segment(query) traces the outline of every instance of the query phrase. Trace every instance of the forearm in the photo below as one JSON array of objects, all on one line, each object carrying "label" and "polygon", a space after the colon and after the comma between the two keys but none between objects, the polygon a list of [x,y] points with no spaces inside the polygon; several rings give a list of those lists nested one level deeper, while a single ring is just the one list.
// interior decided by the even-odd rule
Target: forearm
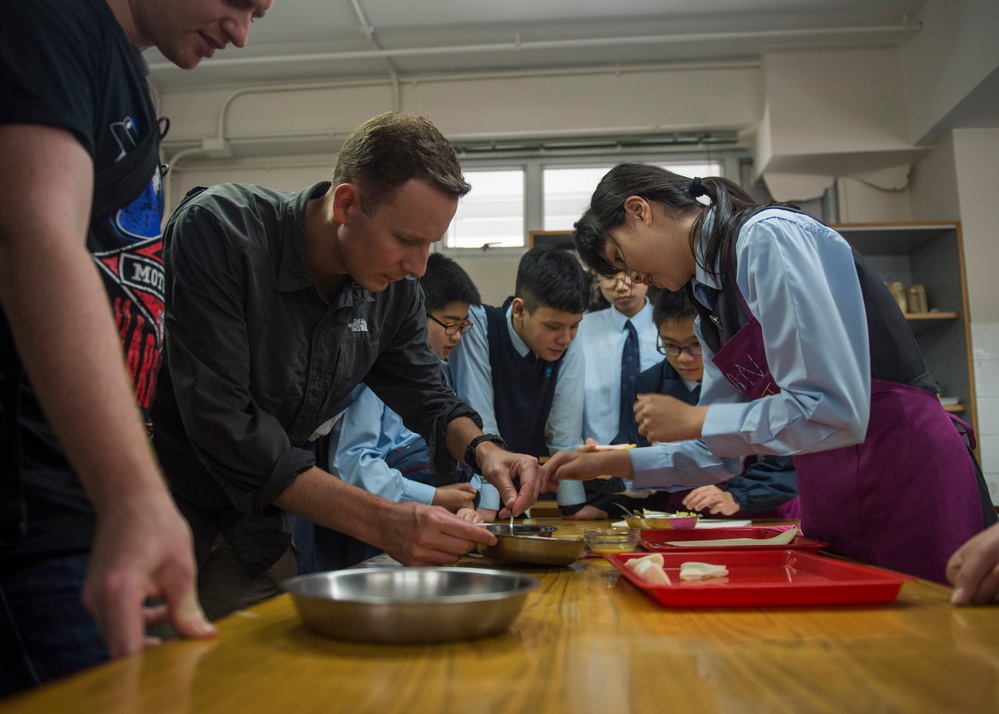
[{"label": "forearm", "polygon": [[619,452],[628,455],[633,466],[633,485],[640,489],[677,487],[692,488],[724,481],[740,473],[743,469],[743,459],[739,457],[724,458],[718,456],[706,448],[705,443],[698,441],[679,441]]},{"label": "forearm", "polygon": [[410,503],[402,504],[393,503],[352,486],[316,467],[302,473],[280,495],[272,504],[295,515],[355,537],[384,551],[405,565],[437,565],[455,562],[478,542],[493,543],[496,537],[441,508]]},{"label": "forearm", "polygon": [[368,543],[375,544],[379,542],[379,526],[385,519],[385,513],[393,506],[391,502],[348,483],[317,467],[313,467],[301,474],[273,501],[273,505],[294,515],[311,521],[319,525],[345,533]]},{"label": "forearm", "polygon": [[[0,178],[0,192],[6,197],[0,213],[0,302],[9,322],[21,360],[52,428],[99,513],[103,513],[109,505],[149,487],[164,488],[123,361],[122,348],[105,291],[85,243],[91,191],[78,189],[92,182],[92,166],[79,144],[61,132],[43,131],[13,132],[7,126],[0,137],[0,151],[7,156],[31,153],[34,159],[22,163]],[[51,162],[44,170],[61,177],[46,187],[37,164]],[[52,195],[60,196],[58,209],[51,204]],[[60,192],[60,181],[68,190]]]},{"label": "forearm", "polygon": [[[482,430],[469,417],[459,417],[448,423],[446,437],[446,445],[449,453],[459,462],[465,463],[464,458],[465,450],[473,438],[482,434]],[[479,444],[479,449],[491,447],[497,448],[493,443]]]},{"label": "forearm", "polygon": [[[21,256],[10,259],[6,251],[0,257],[0,280],[4,306],[26,371],[52,427],[99,513],[131,490],[144,488],[151,481],[161,481],[123,362],[121,346],[104,291],[89,256],[81,244],[77,255],[65,255],[51,262],[40,256]],[[31,289],[39,285],[60,285],[60,291]],[[96,430],[86,425],[101,425]]]}]

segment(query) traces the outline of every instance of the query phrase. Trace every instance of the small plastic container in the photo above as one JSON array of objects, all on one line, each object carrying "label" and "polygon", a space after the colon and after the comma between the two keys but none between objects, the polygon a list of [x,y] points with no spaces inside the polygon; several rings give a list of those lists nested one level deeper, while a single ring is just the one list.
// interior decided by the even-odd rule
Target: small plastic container
[{"label": "small plastic container", "polygon": [[594,554],[628,553],[635,550],[640,533],[640,529],[632,528],[596,528],[592,529],[584,529],[584,537],[589,548]]}]

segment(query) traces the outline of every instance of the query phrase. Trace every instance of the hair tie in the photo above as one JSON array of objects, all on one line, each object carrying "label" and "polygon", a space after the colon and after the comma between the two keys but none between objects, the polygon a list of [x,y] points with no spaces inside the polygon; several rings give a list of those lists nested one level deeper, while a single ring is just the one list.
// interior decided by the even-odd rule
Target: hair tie
[{"label": "hair tie", "polygon": [[700,176],[692,179],[689,190],[691,196],[695,199],[707,193],[702,184]]}]

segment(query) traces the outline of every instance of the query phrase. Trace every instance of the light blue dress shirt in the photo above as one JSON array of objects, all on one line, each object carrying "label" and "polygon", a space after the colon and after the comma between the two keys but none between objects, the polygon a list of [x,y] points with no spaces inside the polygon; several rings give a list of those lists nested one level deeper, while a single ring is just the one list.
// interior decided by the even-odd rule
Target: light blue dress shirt
[{"label": "light blue dress shirt", "polygon": [[[389,467],[384,459],[391,451],[422,442],[422,437],[405,426],[400,416],[388,407],[368,388],[362,382],[351,394],[352,402],[335,425],[331,435],[330,451],[333,455],[331,466],[343,480],[394,502],[414,502],[431,505],[435,494],[436,487],[406,478],[399,470]],[[481,489],[482,479],[476,474],[470,482],[474,488]]]},{"label": "light blue dress shirt", "polygon": [[[482,306],[470,306],[469,317],[474,326],[463,337],[448,359],[455,393],[482,417],[484,432],[502,435],[497,426],[488,337],[488,320]],[[582,443],[583,405],[583,356],[575,338],[569,345],[559,369],[552,403],[545,429],[545,440],[551,454],[561,450],[574,450]],[[530,350],[513,328],[510,307],[506,314],[506,327],[517,353],[525,357]],[[495,488],[484,482],[481,494],[484,503],[487,493]],[[499,503],[498,492],[494,503]]]},{"label": "light blue dress shirt", "polygon": [[[751,454],[791,455],[833,449],[861,442],[866,434],[871,398],[870,353],[865,309],[850,245],[833,230],[804,215],[772,209],[759,213],[742,228],[736,244],[738,285],[752,313],[761,324],[767,362],[780,393],[750,401],[731,385],[710,360],[711,352],[704,346],[705,371],[700,403],[709,405],[700,440],[661,444],[631,451],[635,487],[696,486],[718,482],[741,472],[743,456]],[[692,285],[698,301],[713,308],[720,282],[701,268],[701,255]],[[694,324],[700,338],[699,320]]]},{"label": "light blue dress shirt", "polygon": [[636,330],[639,340],[640,372],[655,366],[663,359],[656,349],[657,329],[652,319],[652,306],[647,299],[644,306],[634,317],[629,318],[612,306],[583,316],[576,338],[584,357],[584,412],[583,439],[592,438],[601,444],[608,444],[619,433],[621,360],[626,338],[625,323],[630,319]]}]

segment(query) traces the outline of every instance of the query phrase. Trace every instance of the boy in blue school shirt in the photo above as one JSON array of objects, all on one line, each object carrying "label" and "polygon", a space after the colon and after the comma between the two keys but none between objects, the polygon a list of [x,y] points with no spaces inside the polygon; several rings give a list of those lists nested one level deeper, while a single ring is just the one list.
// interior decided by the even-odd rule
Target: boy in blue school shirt
[{"label": "boy in blue school shirt", "polygon": [[576,337],[584,356],[584,437],[594,439],[598,444],[635,443],[638,436],[631,411],[635,386],[631,386],[632,399],[624,399],[628,418],[621,419],[623,361],[629,338],[629,322],[637,335],[635,347],[638,356],[635,375],[658,364],[661,358],[656,348],[658,332],[652,316],[653,307],[648,296],[649,287],[642,283],[634,283],[624,271],[612,276],[601,276],[597,278],[600,291],[609,304],[608,308],[585,314]]},{"label": "boy in blue school shirt", "polygon": [[[400,416],[385,405],[371,390],[361,382],[341,405],[344,410],[327,438],[316,444],[317,461],[325,464],[345,481],[387,499],[399,502],[411,501],[443,507],[473,522],[481,522],[485,516],[492,520],[499,506],[498,492],[493,489],[496,500],[480,513],[473,509],[483,479],[465,468],[448,475],[438,474],[431,468],[429,450],[423,438],[405,427]],[[420,279],[427,319],[427,342],[446,368],[445,360],[471,326],[468,318],[469,306],[481,303],[478,290],[466,272],[454,261],[437,252],[429,256],[425,273]],[[295,561],[301,574],[343,568],[382,553],[378,549],[332,529],[323,528],[303,519],[296,519],[293,531],[294,540],[300,552]]]},{"label": "boy in blue school shirt", "polygon": [[[562,450],[575,448],[582,443],[583,383],[583,357],[574,340],[590,296],[590,281],[573,252],[545,246],[528,250],[519,263],[514,295],[502,307],[474,306],[468,311],[473,327],[449,359],[455,392],[481,416],[486,432],[499,434],[512,450],[540,457]],[[484,500],[496,491],[490,484],[483,484],[482,495]]]},{"label": "boy in blue school shirt", "polygon": [[[652,318],[653,308],[648,296],[649,287],[642,283],[636,283],[623,271],[613,276],[598,276],[599,291],[610,307],[585,314],[576,337],[584,356],[584,437],[598,444],[623,444],[636,443],[639,437],[632,410],[638,373],[657,365],[661,358],[656,348],[658,332]],[[584,486],[587,496],[587,504],[570,518],[583,520],[608,518],[604,508],[608,501],[608,488],[623,490],[627,484],[615,480],[586,482]]]}]

